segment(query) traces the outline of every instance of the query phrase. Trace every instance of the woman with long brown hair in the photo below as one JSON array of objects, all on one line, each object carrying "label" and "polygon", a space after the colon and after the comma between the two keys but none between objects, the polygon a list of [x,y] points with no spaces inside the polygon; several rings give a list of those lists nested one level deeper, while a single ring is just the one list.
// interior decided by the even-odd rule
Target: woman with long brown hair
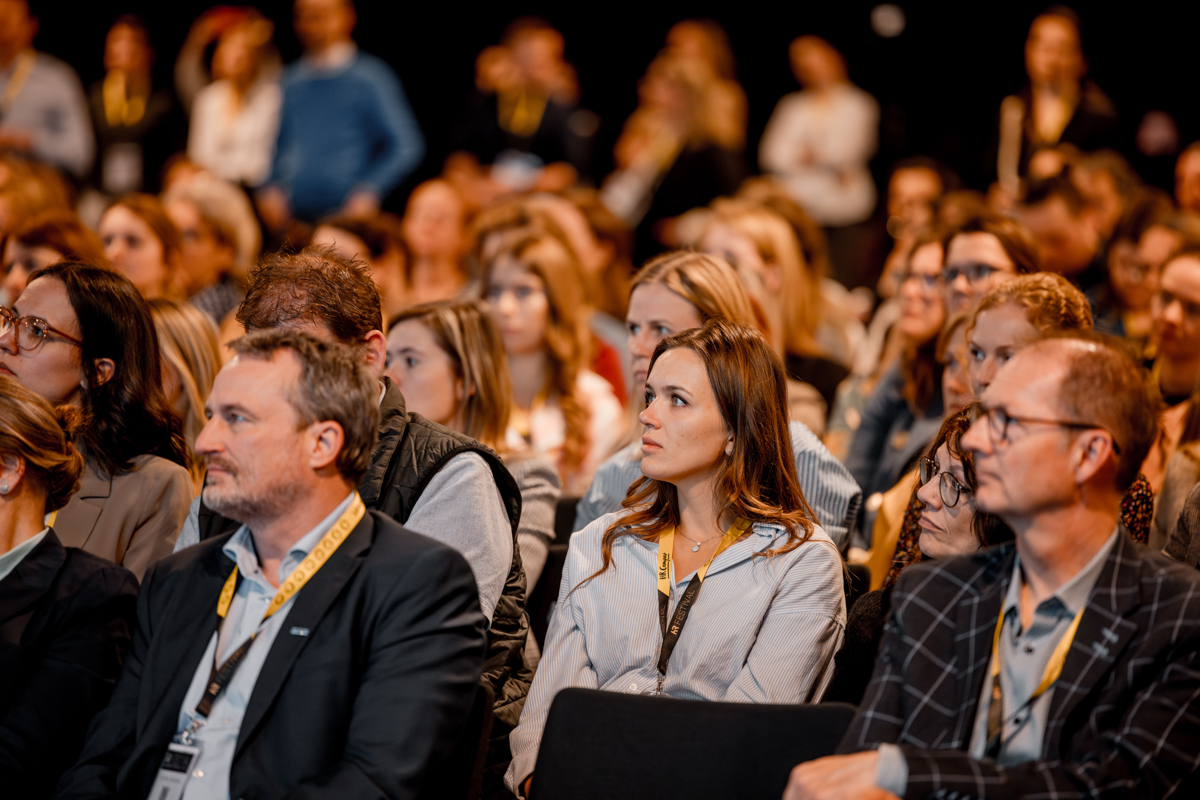
[{"label": "woman with long brown hair", "polygon": [[510,738],[514,758],[505,779],[512,790],[527,788],[549,707],[560,689],[577,687],[715,701],[794,703],[819,701],[832,675],[833,656],[842,641],[845,615],[841,560],[832,541],[819,526],[798,484],[788,430],[784,368],[763,336],[748,326],[715,321],[661,341],[648,370],[642,441],[642,478],[631,489],[623,510],[602,517],[574,536],[543,657],[519,725]]},{"label": "woman with long brown hair", "polygon": [[515,229],[504,234],[493,257],[488,261],[483,278],[486,299],[502,335],[512,378],[512,407],[506,439],[512,450],[527,447],[555,462],[568,493],[578,493],[586,489],[598,464],[615,449],[623,432],[621,405],[607,381],[584,367],[587,363],[583,324],[578,315],[583,304],[582,285],[578,264],[569,249],[557,238],[540,228]]}]

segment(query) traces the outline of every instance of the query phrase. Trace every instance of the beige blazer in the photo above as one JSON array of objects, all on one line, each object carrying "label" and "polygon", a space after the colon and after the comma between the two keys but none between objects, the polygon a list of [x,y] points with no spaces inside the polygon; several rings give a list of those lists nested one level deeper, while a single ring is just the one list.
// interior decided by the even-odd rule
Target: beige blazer
[{"label": "beige blazer", "polygon": [[79,490],[57,514],[53,527],[64,546],[77,547],[130,569],[140,581],[151,564],[172,553],[175,541],[187,516],[193,496],[191,477],[186,469],[161,457],[143,454],[133,459],[133,468],[110,479],[102,477],[89,461],[85,467]]}]

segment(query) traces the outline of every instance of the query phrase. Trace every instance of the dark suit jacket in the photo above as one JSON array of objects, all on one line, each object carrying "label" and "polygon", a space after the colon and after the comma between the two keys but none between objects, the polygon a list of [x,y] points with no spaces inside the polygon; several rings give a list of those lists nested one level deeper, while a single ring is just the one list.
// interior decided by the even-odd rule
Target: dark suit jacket
[{"label": "dark suit jacket", "polygon": [[[457,551],[404,529],[385,516],[371,510],[299,593],[258,677],[240,731],[230,776],[232,798],[410,798],[419,796],[427,768],[449,754],[467,718],[481,670],[486,628],[470,567]],[[59,783],[56,798],[145,798],[175,730],[184,695],[218,622],[215,610],[220,590],[235,564],[221,550],[229,535],[208,540],[156,563],[143,583],[132,649],[109,707],[96,718],[78,763]],[[290,633],[307,627],[308,636]]]},{"label": "dark suit jacket", "polygon": [[21,799],[48,797],[58,777],[69,768],[78,754],[91,718],[108,703],[136,618],[137,581],[129,571],[77,549],[63,547],[53,530],[0,582],[0,795]]},{"label": "dark suit jacket", "polygon": [[979,698],[990,661],[993,633],[1014,565],[1015,546],[1010,544],[968,556],[914,565],[903,572],[897,582],[876,669],[858,714],[838,748],[842,753],[870,750],[882,743],[900,744],[910,766],[906,800],[925,798],[1054,798],[1197,797],[1196,755],[1200,750],[1200,574],[1174,563],[1119,534],[1092,593],[1054,691],[1041,759],[1005,769],[988,760],[974,761],[967,756]]}]

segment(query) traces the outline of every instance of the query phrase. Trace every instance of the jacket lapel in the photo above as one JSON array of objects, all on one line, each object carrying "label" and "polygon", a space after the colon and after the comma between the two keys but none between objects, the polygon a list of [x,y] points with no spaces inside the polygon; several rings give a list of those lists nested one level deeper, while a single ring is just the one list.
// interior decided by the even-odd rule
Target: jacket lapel
[{"label": "jacket lapel", "polygon": [[21,561],[0,583],[0,643],[18,644],[25,638],[26,626],[37,602],[49,589],[66,559],[66,552],[52,529],[36,547],[25,556]]},{"label": "jacket lapel", "polygon": [[[1065,720],[1084,697],[1088,695],[1115,663],[1138,630],[1138,626],[1129,619],[1130,612],[1140,604],[1140,578],[1141,562],[1137,546],[1123,530],[1117,533],[1117,539],[1091,593],[1059,679],[1056,683],[1049,716],[1050,720]],[[1051,745],[1051,736],[1046,736],[1042,751]]]},{"label": "jacket lapel", "polygon": [[1015,546],[1009,544],[987,551],[984,556],[990,558],[975,583],[978,591],[976,595],[955,598],[957,609],[957,638],[956,657],[961,660],[962,675],[959,685],[962,693],[958,700],[960,708],[964,709],[955,743],[942,745],[968,750],[973,730],[975,713],[989,667],[995,629],[1003,600],[1007,592],[1016,553]]},{"label": "jacket lapel", "polygon": [[374,538],[374,521],[369,511],[343,543],[320,569],[296,595],[293,606],[272,645],[253,689],[240,729],[234,759],[238,758],[264,719],[286,681],[293,665],[312,636],[295,636],[288,633],[291,628],[300,627],[315,631],[321,620],[360,566],[364,555]]},{"label": "jacket lapel", "polygon": [[79,490],[58,514],[55,520],[56,531],[60,533],[60,538],[63,545],[70,547],[84,548],[91,535],[111,493],[111,478],[102,477],[89,464],[83,471]]}]

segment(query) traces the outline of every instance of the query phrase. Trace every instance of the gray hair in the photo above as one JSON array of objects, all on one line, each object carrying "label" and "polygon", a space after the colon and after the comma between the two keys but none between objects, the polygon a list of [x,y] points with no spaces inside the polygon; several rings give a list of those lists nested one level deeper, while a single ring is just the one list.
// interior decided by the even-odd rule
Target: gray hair
[{"label": "gray hair", "polygon": [[378,436],[380,385],[370,374],[352,349],[342,344],[323,341],[303,332],[285,329],[257,331],[234,341],[228,346],[236,355],[269,361],[278,351],[290,351],[300,363],[301,375],[295,386],[285,389],[285,395],[300,417],[303,427],[328,420],[340,424],[344,434],[344,441],[335,466],[345,478],[357,484],[369,466]]}]

